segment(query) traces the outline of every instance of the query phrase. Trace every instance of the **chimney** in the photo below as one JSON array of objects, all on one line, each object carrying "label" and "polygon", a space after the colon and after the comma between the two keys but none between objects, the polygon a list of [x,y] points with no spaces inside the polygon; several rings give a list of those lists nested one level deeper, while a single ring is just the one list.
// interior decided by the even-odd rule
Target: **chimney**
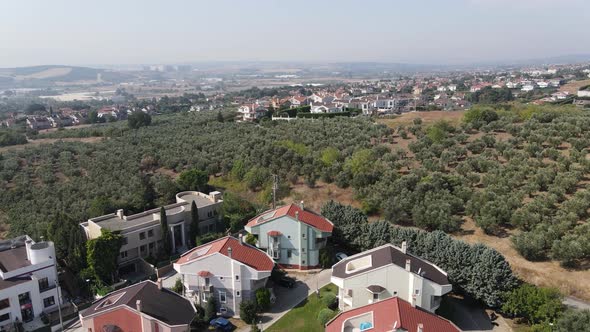
[{"label": "chimney", "polygon": [[410,259],[406,259],[406,263],[405,268],[407,272],[408,270],[408,273],[411,269],[411,261]]},{"label": "chimney", "polygon": [[401,250],[405,255],[407,252],[407,242],[405,241],[402,242]]},{"label": "chimney", "polygon": [[159,290],[162,290],[162,278],[158,278],[157,281],[157,285]]},{"label": "chimney", "polygon": [[299,211],[295,211],[295,219],[298,220],[299,220]]},{"label": "chimney", "polygon": [[303,211],[305,209],[304,205],[304,201],[302,199],[300,202],[300,206]]},{"label": "chimney", "polygon": [[33,242],[32,240],[27,240],[25,241],[26,249],[27,260],[31,261],[31,249]]},{"label": "chimney", "polygon": [[231,247],[228,247],[227,252],[228,250],[228,257],[231,258],[232,258],[232,251],[233,251]]},{"label": "chimney", "polygon": [[421,323],[419,323],[417,328],[417,332],[423,332],[423,324]]},{"label": "chimney", "polygon": [[136,308],[138,312],[142,312],[142,305],[141,300],[138,299],[136,302]]},{"label": "chimney", "polygon": [[244,238],[243,234],[240,233],[238,237],[239,237],[240,244],[242,244],[243,246],[244,242]]},{"label": "chimney", "polygon": [[124,210],[122,209],[118,209],[116,213],[116,215],[119,217],[117,218],[123,219],[124,217]]}]

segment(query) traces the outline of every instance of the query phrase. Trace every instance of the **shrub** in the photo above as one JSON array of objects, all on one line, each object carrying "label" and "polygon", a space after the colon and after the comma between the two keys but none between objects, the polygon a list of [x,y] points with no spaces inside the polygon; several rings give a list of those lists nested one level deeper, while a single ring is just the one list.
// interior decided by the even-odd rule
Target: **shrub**
[{"label": "shrub", "polygon": [[324,294],[321,300],[323,304],[327,307],[331,309],[333,309],[337,303],[337,296],[333,293],[328,293]]},{"label": "shrub", "polygon": [[256,301],[258,312],[263,312],[267,310],[270,306],[270,293],[269,289],[265,288],[261,288],[256,291]]},{"label": "shrub", "polygon": [[563,309],[561,296],[556,289],[539,287],[528,284],[524,284],[519,287],[505,294],[502,309],[505,312],[522,318],[529,323],[534,324],[553,322],[559,317]]},{"label": "shrub", "polygon": [[172,291],[173,291],[178,294],[182,294],[183,292],[183,286],[181,278],[179,278],[181,277],[177,278],[173,287],[172,286]]},{"label": "shrub", "polygon": [[205,315],[206,321],[209,321],[213,319],[217,316],[217,300],[214,296],[210,296],[207,303],[206,304],[205,311]]},{"label": "shrub", "polygon": [[334,317],[335,313],[333,310],[327,308],[323,308],[325,309],[320,310],[317,318],[322,325],[325,325],[328,321]]},{"label": "shrub", "polygon": [[257,313],[257,306],[255,302],[247,300],[248,301],[242,301],[240,304],[240,317],[245,323],[250,324],[254,323],[256,321]]}]

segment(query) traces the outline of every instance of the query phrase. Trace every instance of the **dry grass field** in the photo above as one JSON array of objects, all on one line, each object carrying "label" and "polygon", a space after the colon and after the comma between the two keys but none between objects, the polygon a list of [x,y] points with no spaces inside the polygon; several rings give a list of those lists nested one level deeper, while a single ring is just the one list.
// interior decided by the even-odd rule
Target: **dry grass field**
[{"label": "dry grass field", "polygon": [[85,137],[81,138],[60,138],[56,139],[50,138],[45,138],[41,139],[31,140],[26,144],[14,145],[10,146],[0,147],[0,153],[12,150],[21,150],[29,147],[46,144],[52,144],[59,141],[68,142],[77,142],[92,143],[96,143],[104,139],[102,137]]},{"label": "dry grass field", "polygon": [[590,85],[590,79],[587,80],[575,81],[573,81],[568,83],[562,86],[561,86],[559,90],[563,92],[567,92],[570,94],[576,94],[579,88],[584,87],[582,86]]},{"label": "dry grass field", "polygon": [[457,126],[461,121],[465,112],[466,111],[421,111],[419,112],[412,112],[403,114],[394,118],[388,119],[378,119],[377,122],[382,123],[392,128],[395,128],[400,125],[411,125],[414,119],[421,118],[424,124],[429,124],[441,120],[445,120]]}]

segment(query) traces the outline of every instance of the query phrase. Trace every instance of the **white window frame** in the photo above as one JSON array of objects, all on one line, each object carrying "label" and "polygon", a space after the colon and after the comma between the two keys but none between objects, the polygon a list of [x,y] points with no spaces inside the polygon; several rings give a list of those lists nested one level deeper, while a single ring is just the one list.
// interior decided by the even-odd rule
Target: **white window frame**
[{"label": "white window frame", "polygon": [[[227,303],[227,295],[225,291],[219,291],[219,302],[221,303],[225,303],[223,304]],[[223,296],[223,301],[222,299]]]},{"label": "white window frame", "polygon": [[207,297],[206,295],[207,293],[203,291],[202,293],[201,291],[201,296],[202,302],[207,303],[208,301],[207,302]]}]

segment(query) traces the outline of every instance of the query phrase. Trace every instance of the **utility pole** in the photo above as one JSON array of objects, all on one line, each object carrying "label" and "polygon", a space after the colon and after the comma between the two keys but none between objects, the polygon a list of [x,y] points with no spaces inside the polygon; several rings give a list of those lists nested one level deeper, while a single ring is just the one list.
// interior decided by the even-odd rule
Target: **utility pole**
[{"label": "utility pole", "polygon": [[272,175],[273,179],[273,188],[272,186],[273,194],[273,207],[272,205],[273,210],[276,209],[276,193],[278,189],[278,176],[275,174]]}]

